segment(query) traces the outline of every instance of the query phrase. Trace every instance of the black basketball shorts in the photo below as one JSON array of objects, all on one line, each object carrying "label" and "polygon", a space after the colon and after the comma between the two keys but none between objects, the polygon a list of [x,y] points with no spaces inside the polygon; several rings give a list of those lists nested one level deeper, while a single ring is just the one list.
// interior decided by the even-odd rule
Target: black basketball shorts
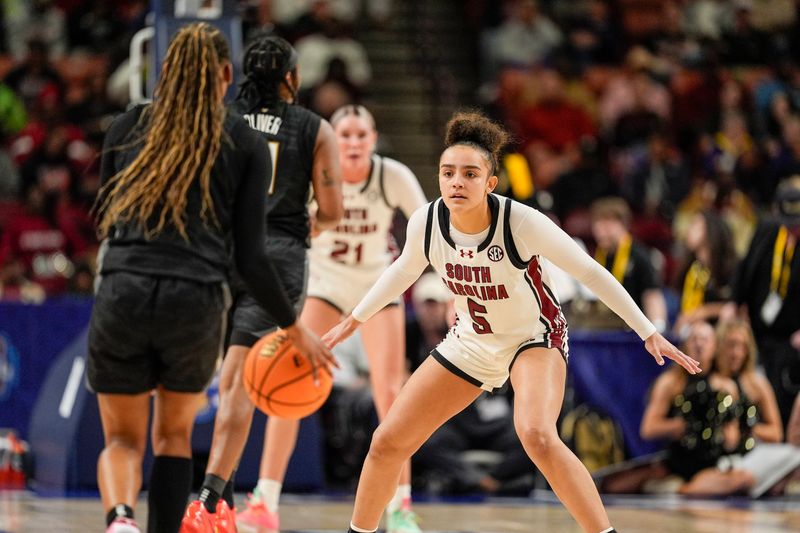
[{"label": "black basketball shorts", "polygon": [[175,278],[157,277],[126,272],[114,272],[103,277],[97,290],[89,330],[89,352],[87,378],[90,388],[99,393],[122,394],[136,394],[146,392],[161,384],[168,391],[192,393],[203,391],[211,381],[222,351],[227,318],[231,300],[227,283],[204,283]]},{"label": "black basketball shorts", "polygon": [[[307,259],[306,248],[303,242],[295,238],[282,236],[270,236],[267,242],[267,253],[277,270],[283,287],[299,315],[304,302],[307,282]],[[234,303],[232,313],[232,329],[228,345],[250,347],[262,337],[278,327],[270,313],[259,305],[246,291],[241,281],[234,281]]]}]

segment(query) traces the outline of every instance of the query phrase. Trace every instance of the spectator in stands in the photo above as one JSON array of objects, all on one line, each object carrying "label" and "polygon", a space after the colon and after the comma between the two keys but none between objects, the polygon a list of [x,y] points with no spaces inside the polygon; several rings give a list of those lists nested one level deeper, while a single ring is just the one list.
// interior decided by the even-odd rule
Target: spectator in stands
[{"label": "spectator in stands", "polygon": [[645,149],[631,152],[632,157],[626,158],[631,162],[622,172],[622,192],[635,211],[648,218],[656,217],[670,222],[678,206],[688,192],[690,176],[688,166],[681,154],[672,143],[667,133],[662,130],[657,130],[650,135]]},{"label": "spectator in stands", "polygon": [[632,99],[629,107],[620,114],[614,124],[611,139],[613,146],[621,148],[636,148],[646,143],[652,135],[664,129],[667,123],[663,116],[661,115],[648,104],[648,99],[653,97],[661,91],[647,73],[640,72],[630,80],[630,86]]},{"label": "spectator in stands", "polygon": [[347,65],[340,57],[335,57],[330,60],[326,77],[305,94],[301,93],[301,100],[308,100],[308,107],[323,118],[329,119],[336,110],[350,104],[358,104],[361,100],[361,89],[350,80],[347,69]]},{"label": "spectator in stands", "polygon": [[46,298],[46,294],[44,288],[40,285],[31,281],[25,277],[25,267],[21,260],[15,259],[6,262],[0,265],[0,300],[5,301],[11,301],[29,304],[41,304]]},{"label": "spectator in stands", "polygon": [[659,331],[664,331],[667,325],[666,303],[647,249],[634,241],[629,229],[631,221],[631,212],[624,200],[620,198],[609,197],[598,200],[592,204],[591,212],[592,218],[592,232],[597,244],[595,259],[614,275]]},{"label": "spectator in stands", "polygon": [[627,55],[622,69],[609,80],[600,98],[599,107],[599,114],[601,129],[607,135],[613,135],[617,127],[617,123],[623,115],[636,111],[641,114],[652,115],[665,121],[670,117],[671,103],[671,97],[669,92],[666,88],[651,77],[650,72],[655,66],[656,58],[643,47],[632,47]]},{"label": "spectator in stands", "polygon": [[749,198],[736,187],[732,176],[723,174],[719,172],[710,178],[697,180],[679,206],[673,221],[673,233],[679,239],[683,239],[696,213],[706,211],[714,211],[724,219],[732,231],[737,257],[743,257],[750,243],[757,220],[755,209]]},{"label": "spectator in stands", "polygon": [[80,79],[70,92],[69,98],[66,103],[65,118],[73,124],[80,124],[87,138],[100,136],[101,138],[116,114],[122,112],[124,108],[111,102],[107,96],[106,87],[108,78],[105,72],[89,70],[84,78]]},{"label": "spectator in stands", "polygon": [[[730,10],[728,2],[722,2],[715,0],[696,0],[686,4],[682,12],[682,22],[685,33],[699,39],[716,40],[720,39],[730,17]],[[677,6],[679,2],[669,2]]]},{"label": "spectator in stands", "polygon": [[[313,0],[302,2],[295,0],[277,1],[272,11],[277,10],[278,21],[285,23],[287,36],[292,41],[297,41],[307,36],[322,33],[329,24],[335,23],[337,19],[331,4],[330,0]],[[302,10],[304,2],[306,10]]]},{"label": "spectator in stands", "polygon": [[763,116],[760,117],[758,133],[761,141],[767,143],[766,147],[771,156],[775,156],[780,146],[771,143],[778,143],[783,133],[783,129],[788,119],[792,117],[793,110],[787,94],[782,91],[778,91],[772,97],[768,109]]},{"label": "spectator in stands", "polygon": [[0,199],[17,198],[19,187],[19,173],[7,149],[8,142],[11,136],[19,132],[26,125],[27,115],[23,103],[7,85],[0,83]]},{"label": "spectator in stands", "polygon": [[59,126],[48,132],[41,146],[28,157],[20,168],[23,188],[27,190],[31,185],[38,185],[46,193],[54,192],[74,200],[80,196],[80,175],[77,168],[73,165],[68,153],[68,147],[70,143],[69,134],[66,127]]},{"label": "spectator in stands", "polygon": [[721,131],[724,119],[730,115],[737,115],[745,118],[747,130],[751,132],[756,131],[753,113],[753,104],[751,96],[743,82],[738,79],[731,77],[721,77],[720,81],[718,106],[712,121],[709,125],[708,131]]},{"label": "spectator in stands", "polygon": [[26,24],[28,28],[28,38],[37,38],[45,43],[49,51],[51,57],[56,58],[63,56],[67,51],[67,36],[66,19],[62,9],[55,0],[31,0],[30,5],[30,17]]},{"label": "spectator in stands", "polygon": [[569,24],[569,32],[566,37],[567,42],[566,46],[570,55],[579,65],[584,66],[599,64],[611,64],[618,60],[621,49],[621,43],[619,37],[621,29],[612,13],[612,8],[608,0],[589,0],[586,4],[583,12]]},{"label": "spectator in stands", "polygon": [[37,105],[41,99],[46,97],[55,98],[56,104],[61,101],[64,93],[64,84],[62,79],[49,62],[47,45],[42,41],[34,39],[28,42],[28,55],[21,64],[9,72],[4,81],[23,101],[27,109],[31,109]]},{"label": "spectator in stands", "polygon": [[731,299],[731,283],[736,264],[736,255],[730,229],[720,216],[710,211],[704,211],[694,215],[684,238],[686,253],[684,263],[680,270],[675,288],[680,296],[679,314],[674,326],[676,333],[682,337],[686,336],[691,324],[698,321],[716,323],[724,304]]},{"label": "spectator in stands", "polygon": [[706,146],[704,155],[706,171],[709,175],[720,173],[733,176],[738,188],[756,200],[759,198],[758,189],[762,180],[760,174],[760,155],[755,141],[748,130],[747,121],[743,115],[738,113],[729,113],[722,118],[721,127]]},{"label": "spectator in stands", "polygon": [[345,64],[350,83],[360,88],[366,87],[371,78],[371,68],[366,51],[362,44],[346,35],[343,25],[336,19],[330,18],[325,20],[321,31],[304,37],[297,41],[295,47],[298,54],[298,64],[303,74],[301,82],[301,88],[307,88],[312,87],[324,80],[328,71],[331,60],[337,57]]},{"label": "spectator in stands", "polygon": [[[565,224],[565,229],[574,237],[587,237],[589,232],[588,214],[586,208],[596,200],[602,197],[615,194],[617,190],[616,184],[610,175],[605,151],[595,142],[585,142],[580,144],[579,156],[573,166],[560,175],[558,179],[547,191],[552,197],[552,213]],[[570,217],[576,221],[584,221],[585,231],[574,231],[570,226]]]},{"label": "spectator in stands", "polygon": [[731,26],[727,28],[722,37],[722,51],[721,56],[726,64],[747,65],[756,65],[764,62],[774,50],[769,34],[754,27],[753,22],[753,6],[750,0],[737,1]]},{"label": "spectator in stands", "polygon": [[[759,223],[746,256],[740,265],[733,289],[733,299],[740,312],[748,316],[757,340],[767,378],[774,389],[784,426],[788,422],[793,403],[800,383],[800,254],[796,254],[795,250],[800,232],[800,174],[787,179],[778,186],[775,199],[777,218],[766,218]],[[736,313],[736,309],[728,307],[722,318],[728,318]]]},{"label": "spectator in stands", "polygon": [[534,104],[519,111],[519,133],[525,146],[524,150],[530,160],[537,188],[549,188],[562,174],[571,170],[579,164],[582,155],[583,145],[595,143],[596,130],[592,118],[586,111],[566,98],[564,79],[558,71],[549,67],[542,67],[535,72],[538,90],[538,99]]},{"label": "spectator in stands", "polygon": [[762,176],[760,192],[763,203],[768,204],[773,200],[774,191],[777,185],[782,179],[793,175],[800,174],[800,114],[787,116],[782,125],[782,135],[780,140],[769,160],[766,171]]},{"label": "spectator in stands", "polygon": [[[101,0],[90,0],[83,3],[71,17],[70,39],[73,47],[86,50],[92,53],[108,53],[119,45],[120,36],[126,35],[126,29],[120,11],[122,10],[118,4]],[[129,39],[124,41],[126,47],[129,43]]]},{"label": "spectator in stands", "polygon": [[488,32],[482,37],[484,54],[482,61],[486,80],[493,79],[499,70],[507,66],[532,67],[544,60],[548,54],[562,43],[563,37],[560,29],[550,19],[540,12],[538,2],[534,0],[510,0],[507,5],[507,17],[501,26]]},{"label": "spectator in stands", "polygon": [[75,220],[60,208],[59,195],[54,192],[46,193],[39,184],[32,184],[25,191],[25,211],[19,216],[11,220],[3,234],[0,243],[0,265],[7,265],[19,260],[24,267],[24,277],[42,286],[49,295],[57,295],[67,287],[67,281],[73,272],[73,259],[77,258],[91,249],[89,243],[76,225]]}]

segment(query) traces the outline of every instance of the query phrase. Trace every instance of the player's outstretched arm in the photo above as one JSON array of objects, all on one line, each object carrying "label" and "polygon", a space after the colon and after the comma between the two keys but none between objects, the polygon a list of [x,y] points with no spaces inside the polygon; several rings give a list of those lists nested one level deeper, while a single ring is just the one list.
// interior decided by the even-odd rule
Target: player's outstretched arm
[{"label": "player's outstretched arm", "polygon": [[574,242],[571,237],[544,215],[534,209],[522,207],[517,217],[512,210],[512,229],[520,253],[526,253],[523,258],[536,254],[541,254],[589,288],[611,309],[627,323],[645,342],[645,347],[660,365],[664,365],[664,357],[671,358],[692,374],[700,371],[699,363],[679,350],[663,337],[637,306],[631,297],[618,281]]},{"label": "player's outstretched arm", "polygon": [[694,374],[699,373],[701,370],[699,362],[685,354],[666,339],[657,331],[645,339],[645,348],[654,358],[659,365],[665,365],[664,357],[671,359],[688,371],[689,373]]}]

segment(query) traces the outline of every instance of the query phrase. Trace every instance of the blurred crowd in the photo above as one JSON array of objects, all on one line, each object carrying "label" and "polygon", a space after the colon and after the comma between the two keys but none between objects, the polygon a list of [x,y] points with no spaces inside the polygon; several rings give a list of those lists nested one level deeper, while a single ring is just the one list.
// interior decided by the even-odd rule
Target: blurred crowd
[{"label": "blurred crowd", "polygon": [[[99,184],[99,159],[104,133],[115,115],[129,103],[129,48],[132,35],[147,24],[148,0],[11,0],[0,3],[0,227],[0,300],[35,303],[66,294],[90,296],[97,249],[91,209]],[[278,33],[296,44],[302,76],[301,101],[326,117],[343,104],[361,101],[372,74],[364,47],[351,37],[355,24],[365,19],[377,26],[387,23],[390,0],[240,0],[238,5],[246,36],[263,31]]]}]

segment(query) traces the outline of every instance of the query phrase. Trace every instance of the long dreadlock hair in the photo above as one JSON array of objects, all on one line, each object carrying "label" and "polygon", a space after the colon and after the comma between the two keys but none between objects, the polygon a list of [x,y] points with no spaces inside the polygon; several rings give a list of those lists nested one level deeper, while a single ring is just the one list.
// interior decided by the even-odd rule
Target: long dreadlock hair
[{"label": "long dreadlock hair", "polygon": [[[164,60],[165,66],[154,92],[154,102],[143,111],[139,124],[143,127],[144,146],[130,165],[115,175],[101,190],[95,207],[98,213],[98,233],[105,238],[116,222],[137,222],[148,238],[159,234],[168,223],[173,224],[182,237],[188,241],[185,225],[187,194],[194,181],[199,179],[202,190],[202,204],[200,214],[204,224],[210,218],[218,225],[210,190],[211,171],[221,147],[226,110],[219,93],[218,75],[224,63],[230,60],[229,47],[221,32],[207,23],[196,23],[182,27],[171,41]],[[157,224],[149,221],[160,206]]]},{"label": "long dreadlock hair", "polygon": [[242,65],[245,78],[240,86],[236,99],[245,104],[246,111],[251,111],[260,106],[272,106],[280,100],[279,90],[282,85],[288,89],[294,101],[297,100],[296,88],[287,82],[286,74],[295,70],[297,63],[297,53],[290,43],[281,37],[265,35],[257,38],[248,46],[244,54]]}]

